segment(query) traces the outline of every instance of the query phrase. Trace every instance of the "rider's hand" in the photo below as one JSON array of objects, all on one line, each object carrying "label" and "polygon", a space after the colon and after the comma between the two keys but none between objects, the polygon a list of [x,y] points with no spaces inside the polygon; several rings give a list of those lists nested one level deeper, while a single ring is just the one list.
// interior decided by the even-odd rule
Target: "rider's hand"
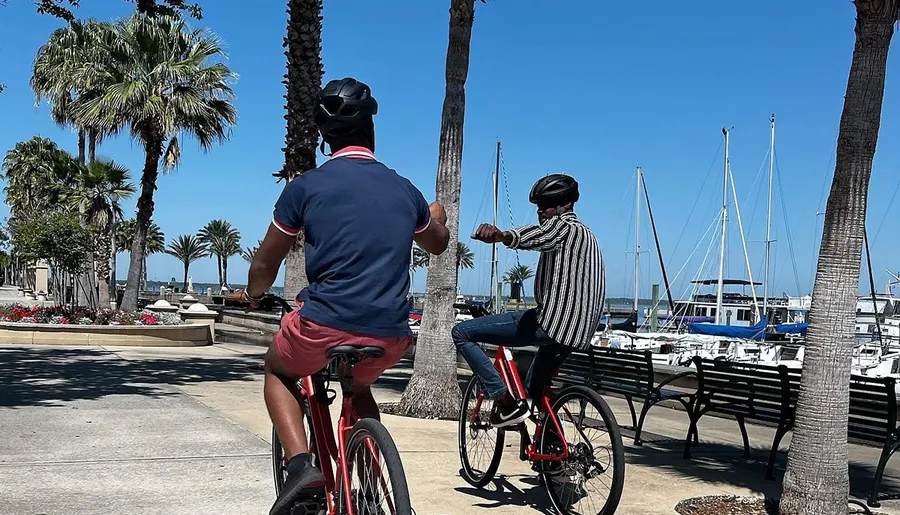
[{"label": "rider's hand", "polygon": [[490,224],[481,224],[472,237],[473,239],[491,244],[503,242],[504,236],[504,232],[495,226]]},{"label": "rider's hand", "polygon": [[236,303],[243,304],[246,306],[245,309],[246,312],[252,311],[258,308],[260,304],[259,301],[255,301],[247,296],[245,296],[245,289],[236,289],[233,293],[226,295],[226,299],[230,300]]},{"label": "rider's hand", "polygon": [[438,202],[434,202],[429,205],[430,212],[432,221],[437,223],[445,227],[447,223],[447,216],[444,208],[442,204]]}]

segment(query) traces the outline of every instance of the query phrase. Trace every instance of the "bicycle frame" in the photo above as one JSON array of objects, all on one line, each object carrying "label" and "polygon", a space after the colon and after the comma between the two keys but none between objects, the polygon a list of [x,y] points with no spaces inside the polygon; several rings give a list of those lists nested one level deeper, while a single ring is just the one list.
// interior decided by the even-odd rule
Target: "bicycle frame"
[{"label": "bicycle frame", "polygon": [[[311,376],[304,377],[299,383],[299,395],[308,399],[312,427],[320,469],[325,477],[325,496],[329,514],[336,514],[334,495],[340,479],[344,499],[344,504],[348,509],[348,515],[354,515],[351,482],[347,459],[347,439],[354,426],[360,419],[352,404],[352,366],[347,363],[340,363],[338,374],[342,389],[342,403],[341,412],[338,418],[337,440],[329,408],[332,400],[328,395],[333,392],[325,387],[325,370]],[[371,441],[367,441],[367,446],[378,468],[378,454]],[[387,492],[387,486],[383,476],[379,475],[381,485]],[[391,500],[387,498],[389,508],[394,512]],[[335,474],[335,468],[341,473],[339,479]]]},{"label": "bicycle frame", "polygon": [[[539,399],[532,399],[540,413],[547,415],[537,420],[534,435],[530,436],[525,428],[521,429],[522,443],[521,460],[534,462],[553,461],[561,461],[569,458],[569,445],[566,439],[558,418],[552,410],[551,402],[552,392],[548,383]],[[517,400],[526,400],[526,394],[511,351],[508,347],[501,346],[497,348],[494,364],[501,376],[508,389]],[[547,454],[539,452],[536,443],[548,418],[553,425],[563,444],[563,452],[556,454]],[[478,396],[473,414],[473,423],[477,418],[485,395],[482,390]]]}]

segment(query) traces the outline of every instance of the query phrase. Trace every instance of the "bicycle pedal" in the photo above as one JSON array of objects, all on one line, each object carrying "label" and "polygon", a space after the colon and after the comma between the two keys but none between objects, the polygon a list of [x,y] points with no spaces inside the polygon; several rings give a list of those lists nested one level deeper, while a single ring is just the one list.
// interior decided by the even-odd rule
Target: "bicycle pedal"
[{"label": "bicycle pedal", "polygon": [[323,499],[319,498],[318,497],[304,499],[295,501],[290,511],[290,515],[325,515],[327,512],[327,507]]}]

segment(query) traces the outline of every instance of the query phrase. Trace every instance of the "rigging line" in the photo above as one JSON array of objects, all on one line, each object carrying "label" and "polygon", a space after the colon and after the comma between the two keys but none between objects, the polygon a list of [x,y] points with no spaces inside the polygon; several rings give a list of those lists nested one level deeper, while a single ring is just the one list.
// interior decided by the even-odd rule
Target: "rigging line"
[{"label": "rigging line", "polygon": [[756,177],[750,190],[745,198],[745,206],[749,201],[755,189],[756,195],[752,204],[753,208],[750,216],[747,230],[745,234],[749,237],[752,231],[755,219],[755,214],[759,206],[759,198],[763,190],[761,186],[757,189],[757,186],[762,176],[766,164],[768,160],[770,149],[767,151],[763,161],[760,166]]},{"label": "rigging line", "polygon": [[[676,254],[687,228],[690,224],[691,219],[703,192],[703,188],[701,187],[696,197],[680,234],[672,251],[673,259]],[[719,145],[714,156],[711,161],[705,176],[701,184],[706,185],[718,158],[719,153],[722,149],[725,143],[720,139]]]},{"label": "rigging line", "polygon": [[896,185],[891,196],[889,203],[881,220],[876,231],[875,235],[873,239],[877,242],[878,237],[889,214],[893,203],[897,194],[900,189],[900,181],[899,179]]},{"label": "rigging line", "polygon": [[[502,152],[500,155],[500,167],[503,179],[503,186],[506,198],[509,217],[510,226],[515,226],[510,194],[509,190],[507,169],[506,168]],[[517,268],[521,269],[522,266],[518,249],[514,249],[515,260]],[[520,292],[520,296],[524,298],[524,280],[519,280]],[[497,274],[500,275],[499,269]]]},{"label": "rigging line", "polygon": [[784,191],[777,155],[775,153],[775,172],[778,182],[778,195],[782,209],[783,215],[783,221],[786,233],[793,272],[797,294],[801,295],[801,290],[798,269],[796,263],[796,258],[793,243],[792,233],[790,229],[789,220],[783,193]]},{"label": "rigging line", "polygon": [[490,164],[491,166],[491,171],[487,175],[487,179],[485,183],[481,200],[475,219],[474,224],[470,232],[470,235],[475,233],[476,230],[479,225],[479,219],[485,204],[486,199],[490,190],[491,184],[491,180],[493,173],[494,158],[492,159]]},{"label": "rigging line", "polygon": [[[717,227],[720,219],[720,217],[716,217],[701,237],[682,266],[673,278],[670,285],[679,279],[680,276],[690,263],[692,258],[703,242],[710,233],[714,227]],[[710,242],[707,249],[704,259],[704,263],[711,252],[715,240],[714,238],[710,238]],[[685,296],[693,286],[690,282],[689,282],[682,296]],[[665,292],[666,296],[671,296],[671,286],[668,286]],[[662,296],[657,302],[657,309],[662,301]],[[671,314],[674,315],[674,308]],[[703,266],[701,263],[701,269]]]}]

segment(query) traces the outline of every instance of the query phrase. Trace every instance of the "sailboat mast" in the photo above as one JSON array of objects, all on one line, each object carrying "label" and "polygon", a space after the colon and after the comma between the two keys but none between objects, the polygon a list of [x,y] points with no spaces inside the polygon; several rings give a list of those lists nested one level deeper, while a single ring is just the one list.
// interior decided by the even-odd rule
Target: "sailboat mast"
[{"label": "sailboat mast", "polygon": [[721,213],[722,224],[721,230],[719,270],[718,278],[716,304],[716,324],[721,324],[725,319],[722,308],[723,304],[724,273],[726,242],[727,222],[727,207],[729,176],[729,131],[723,127],[722,131],[725,138],[725,152],[723,180],[723,201]]},{"label": "sailboat mast", "polygon": [[[500,310],[500,294],[498,286],[499,277],[498,276],[498,252],[497,245],[495,242],[492,246],[491,271],[491,297],[493,300],[494,312],[499,314]],[[493,180],[493,225],[496,227],[498,223],[498,203],[499,181],[501,150],[501,142],[497,141],[496,165]]]},{"label": "sailboat mast", "polygon": [[763,312],[768,315],[768,296],[770,267],[771,233],[772,203],[774,168],[775,134],[775,114],[773,113],[770,118],[771,126],[770,158],[769,167],[768,199],[767,210],[767,226],[765,248],[765,263],[764,286],[764,293]]},{"label": "sailboat mast", "polygon": [[637,166],[636,176],[637,180],[636,185],[635,216],[635,235],[634,258],[634,285],[633,312],[638,313],[639,291],[640,253],[640,231],[641,193],[642,173],[641,168]]}]

